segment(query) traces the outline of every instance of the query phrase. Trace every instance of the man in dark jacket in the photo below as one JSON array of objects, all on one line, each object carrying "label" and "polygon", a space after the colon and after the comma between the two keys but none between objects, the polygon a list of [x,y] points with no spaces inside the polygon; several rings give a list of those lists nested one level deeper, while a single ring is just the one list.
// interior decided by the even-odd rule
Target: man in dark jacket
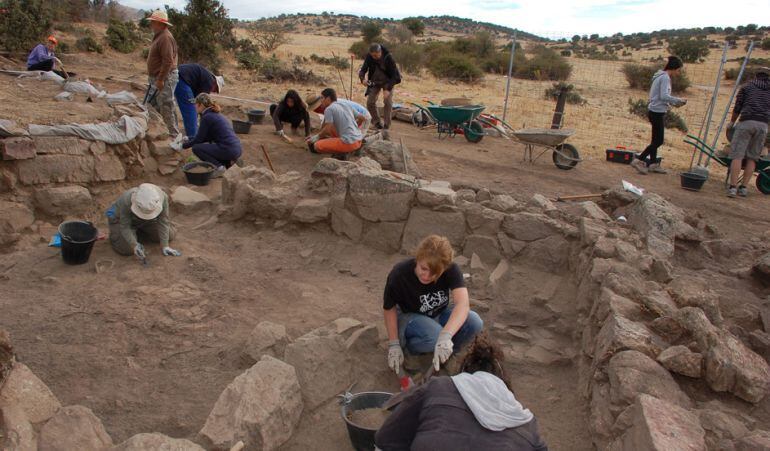
[{"label": "man in dark jacket", "polygon": [[[379,129],[389,129],[391,124],[394,86],[401,82],[401,76],[394,58],[386,48],[379,44],[371,44],[368,54],[359,72],[359,79],[367,88],[367,108],[371,115],[375,126]],[[380,92],[383,92],[384,110],[384,125],[380,118],[377,109],[377,102]]]},{"label": "man in dark jacket", "polygon": [[174,94],[182,116],[185,129],[185,136],[191,139],[197,134],[197,113],[193,101],[200,93],[221,93],[224,83],[224,78],[221,76],[216,76],[202,65],[201,64],[183,64],[178,67],[179,75],[179,79]]}]

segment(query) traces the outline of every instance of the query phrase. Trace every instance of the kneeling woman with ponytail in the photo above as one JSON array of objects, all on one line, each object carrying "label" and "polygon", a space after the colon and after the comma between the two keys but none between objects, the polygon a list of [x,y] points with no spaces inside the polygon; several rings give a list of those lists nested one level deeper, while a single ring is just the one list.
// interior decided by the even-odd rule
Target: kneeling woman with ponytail
[{"label": "kneeling woman with ponytail", "polygon": [[452,377],[435,377],[409,394],[395,409],[375,435],[376,447],[383,451],[406,450],[417,451],[440,450],[444,451],[465,450],[546,451],[547,447],[540,436],[536,420],[531,412],[523,407],[511,391],[503,365],[503,352],[484,333],[477,335],[461,365],[461,373]]},{"label": "kneeling woman with ponytail", "polygon": [[201,93],[194,100],[197,112],[201,116],[199,128],[194,138],[184,143],[183,148],[192,148],[193,153],[201,160],[214,164],[217,168],[212,177],[221,177],[225,170],[241,158],[242,151],[241,142],[234,132],[230,121],[221,114],[221,108],[207,93]]}]

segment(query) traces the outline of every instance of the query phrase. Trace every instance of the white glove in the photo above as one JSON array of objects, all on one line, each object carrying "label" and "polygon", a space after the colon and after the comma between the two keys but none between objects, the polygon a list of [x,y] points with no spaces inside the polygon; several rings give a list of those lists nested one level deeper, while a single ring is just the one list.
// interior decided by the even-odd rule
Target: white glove
[{"label": "white glove", "polygon": [[453,353],[454,344],[452,340],[452,333],[442,330],[439,335],[434,351],[433,365],[435,371],[439,371],[441,364],[445,363]]},{"label": "white glove", "polygon": [[142,244],[141,243],[137,243],[134,249],[134,255],[140,259],[145,259],[146,257],[145,250]]},{"label": "white glove", "polygon": [[402,349],[400,345],[399,340],[392,340],[387,344],[389,345],[388,354],[388,364],[391,369],[398,374],[403,363],[404,357]]},{"label": "white glove", "polygon": [[182,255],[181,252],[178,251],[167,246],[162,249],[163,256],[173,256],[178,257]]},{"label": "white glove", "polygon": [[318,134],[314,134],[316,135],[312,135],[308,140],[309,142],[314,144],[320,140],[320,138]]}]

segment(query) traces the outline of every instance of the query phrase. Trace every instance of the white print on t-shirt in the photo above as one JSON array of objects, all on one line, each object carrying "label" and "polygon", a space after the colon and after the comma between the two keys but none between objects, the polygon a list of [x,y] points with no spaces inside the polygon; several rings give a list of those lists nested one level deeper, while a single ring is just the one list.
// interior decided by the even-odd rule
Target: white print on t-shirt
[{"label": "white print on t-shirt", "polygon": [[419,297],[421,303],[420,312],[423,313],[429,312],[443,305],[448,303],[449,299],[447,294],[442,290],[439,291],[423,295]]}]

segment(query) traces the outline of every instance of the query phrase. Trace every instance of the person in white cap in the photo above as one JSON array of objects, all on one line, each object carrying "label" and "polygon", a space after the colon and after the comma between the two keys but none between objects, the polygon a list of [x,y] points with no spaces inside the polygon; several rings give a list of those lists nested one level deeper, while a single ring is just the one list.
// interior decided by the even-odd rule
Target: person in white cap
[{"label": "person in white cap", "polygon": [[133,254],[142,261],[146,258],[146,251],[141,241],[148,242],[159,242],[164,256],[181,256],[180,252],[170,247],[169,242],[175,237],[175,230],[170,220],[168,196],[155,184],[144,183],[137,187],[130,189],[123,193],[107,211],[110,244],[117,253],[125,256]]},{"label": "person in white cap", "polygon": [[179,65],[178,69],[179,73],[179,79],[174,94],[181,113],[186,135],[190,140],[196,135],[198,128],[198,115],[193,101],[200,93],[221,93],[225,83],[223,76],[216,76],[201,64],[192,63]]},{"label": "person in white cap", "polygon": [[177,69],[178,51],[177,43],[168,28],[173,25],[169,22],[167,12],[160,10],[156,10],[148,18],[154,37],[149,49],[147,60],[147,67],[149,79],[150,89],[154,88],[158,90],[151,103],[161,115],[173,140],[179,135],[176,111],[174,103],[174,92],[180,76]]}]

